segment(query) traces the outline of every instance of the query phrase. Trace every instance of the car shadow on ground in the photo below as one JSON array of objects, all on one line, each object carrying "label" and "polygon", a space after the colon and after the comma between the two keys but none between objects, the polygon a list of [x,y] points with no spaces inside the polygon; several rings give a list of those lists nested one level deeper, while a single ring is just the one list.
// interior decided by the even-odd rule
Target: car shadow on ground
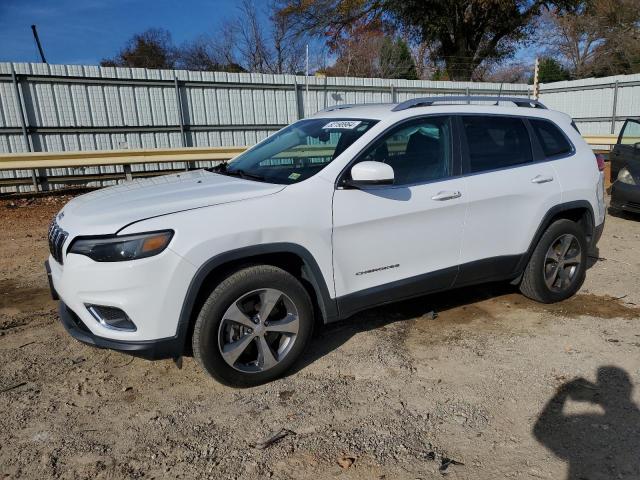
[{"label": "car shadow on ground", "polygon": [[[544,407],[533,428],[533,434],[538,441],[557,456],[568,463],[568,480],[587,479],[591,480],[610,479],[640,479],[640,411],[631,397],[633,387],[628,372],[616,366],[603,366],[598,369],[596,383],[592,383],[582,378],[577,378],[562,385]],[[592,411],[597,408],[599,411],[587,413],[565,413],[568,402],[578,402],[577,409],[588,407]]]},{"label": "car shadow on ground", "polygon": [[459,307],[517,292],[518,288],[506,282],[499,282],[470,287],[465,287],[444,292],[427,295],[374,308],[361,312],[348,319],[327,325],[318,325],[306,353],[294,366],[290,374],[294,374],[326,355],[340,347],[355,335],[359,333],[378,329],[397,322],[401,322],[425,316],[432,316]]},{"label": "car shadow on ground", "polygon": [[[378,329],[390,324],[441,313],[456,308],[510,294],[519,293],[518,287],[507,282],[494,282],[440,292],[369,309],[344,320],[327,325],[317,325],[314,335],[306,352],[288,374],[293,375],[341,346],[358,333]],[[595,247],[587,256],[587,269],[592,268],[600,259],[599,249]]]}]

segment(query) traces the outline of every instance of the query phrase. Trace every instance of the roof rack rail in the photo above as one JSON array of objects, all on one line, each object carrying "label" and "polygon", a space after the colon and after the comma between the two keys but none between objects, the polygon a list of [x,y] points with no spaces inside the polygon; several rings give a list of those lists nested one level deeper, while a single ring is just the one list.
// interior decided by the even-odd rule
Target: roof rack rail
[{"label": "roof rack rail", "polygon": [[400,111],[416,107],[431,106],[435,103],[450,102],[458,102],[463,101],[469,103],[472,101],[495,101],[496,106],[500,102],[512,102],[518,107],[546,109],[546,106],[537,100],[524,97],[481,96],[435,96],[431,97],[424,97],[411,99],[398,104],[391,111]]},{"label": "roof rack rail", "polygon": [[338,104],[323,109],[321,112],[328,112],[345,109],[358,106],[357,104]]},{"label": "roof rack rail", "polygon": [[337,104],[323,109],[317,113],[324,112],[328,112],[345,109],[356,107],[368,106],[375,105],[384,105],[386,104],[391,105],[390,103],[376,102],[367,102],[369,103],[349,104]]}]

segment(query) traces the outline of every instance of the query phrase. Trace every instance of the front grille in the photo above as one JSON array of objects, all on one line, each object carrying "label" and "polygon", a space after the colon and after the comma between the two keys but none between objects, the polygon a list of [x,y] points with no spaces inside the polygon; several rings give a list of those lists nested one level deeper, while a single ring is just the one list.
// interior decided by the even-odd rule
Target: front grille
[{"label": "front grille", "polygon": [[58,263],[63,264],[63,247],[65,242],[68,237],[68,233],[61,229],[54,218],[49,228],[48,237],[49,248],[50,252],[53,257]]}]

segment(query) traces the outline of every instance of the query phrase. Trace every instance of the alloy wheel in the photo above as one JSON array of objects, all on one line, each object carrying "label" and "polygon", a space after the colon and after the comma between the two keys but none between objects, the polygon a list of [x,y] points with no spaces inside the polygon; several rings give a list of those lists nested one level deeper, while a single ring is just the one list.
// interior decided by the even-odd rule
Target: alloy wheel
[{"label": "alloy wheel", "polygon": [[218,334],[218,344],[221,355],[225,362],[235,369],[247,373],[256,373],[268,370],[279,364],[291,350],[297,338],[299,327],[299,317],[297,308],[290,298],[280,290],[269,288],[263,288],[246,293],[232,303],[223,315]]},{"label": "alloy wheel", "polygon": [[554,292],[559,292],[563,291],[569,287],[578,273],[581,266],[582,258],[582,252],[580,244],[577,238],[571,234],[563,234],[552,242],[545,256],[544,269],[544,277],[547,287]]}]

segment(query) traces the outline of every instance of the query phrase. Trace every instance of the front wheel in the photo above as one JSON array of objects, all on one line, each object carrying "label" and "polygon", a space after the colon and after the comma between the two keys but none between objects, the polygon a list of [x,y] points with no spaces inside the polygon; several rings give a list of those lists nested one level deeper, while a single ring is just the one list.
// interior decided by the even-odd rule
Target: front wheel
[{"label": "front wheel", "polygon": [[574,295],[583,284],[586,274],[586,268],[588,244],[585,233],[578,224],[567,219],[560,219],[551,224],[540,239],[533,253],[525,270],[520,287],[521,292],[526,296],[541,303],[552,303],[564,300]]},{"label": "front wheel", "polygon": [[288,370],[303,351],[311,335],[313,324],[313,307],[307,291],[295,277],[280,268],[267,265],[260,265],[242,269],[229,276],[215,288],[203,306],[194,326],[193,343],[194,356],[201,366],[213,377],[227,385],[247,387],[262,384],[278,377]]}]

